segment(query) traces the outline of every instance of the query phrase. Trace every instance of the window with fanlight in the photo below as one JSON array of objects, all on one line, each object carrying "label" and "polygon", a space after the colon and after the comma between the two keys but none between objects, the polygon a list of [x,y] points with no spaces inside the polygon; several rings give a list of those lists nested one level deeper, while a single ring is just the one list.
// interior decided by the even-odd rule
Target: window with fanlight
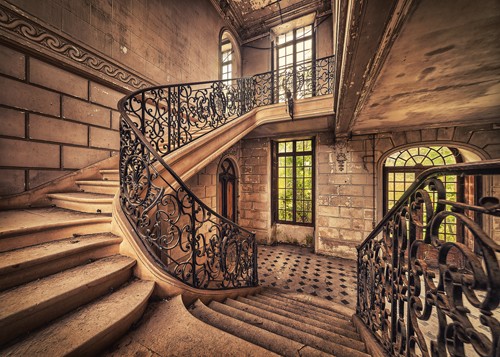
[{"label": "window with fanlight", "polygon": [[[429,168],[434,166],[455,164],[463,161],[459,151],[455,148],[444,146],[431,146],[427,147],[416,147],[403,150],[394,153],[385,160],[384,169],[384,213],[391,209],[415,180],[420,173]],[[463,179],[454,175],[447,175],[440,178],[446,187],[446,200],[455,201],[464,197],[464,183]],[[457,225],[456,218],[452,216],[447,216],[445,223],[440,226],[440,239],[447,241],[463,241],[461,229]],[[432,192],[431,197],[434,203],[436,202],[436,198]]]},{"label": "window with fanlight", "polygon": [[233,71],[232,65],[233,55],[233,51],[231,43],[229,40],[227,40],[221,43],[221,79],[224,80],[231,80]]}]

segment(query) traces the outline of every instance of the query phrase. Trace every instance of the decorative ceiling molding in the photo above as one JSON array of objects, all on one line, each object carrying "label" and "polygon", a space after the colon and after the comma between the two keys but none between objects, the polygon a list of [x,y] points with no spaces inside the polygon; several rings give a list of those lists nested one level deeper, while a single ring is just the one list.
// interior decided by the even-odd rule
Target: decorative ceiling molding
[{"label": "decorative ceiling molding", "polygon": [[228,26],[232,27],[238,34],[243,44],[247,43],[264,36],[268,34],[271,28],[285,22],[290,21],[305,14],[315,12],[321,16],[327,15],[331,13],[331,0],[301,0],[279,11],[274,11],[253,21],[249,21],[245,18],[248,14],[242,15],[232,0],[211,0],[212,4],[226,21]]},{"label": "decorative ceiling molding", "polygon": [[14,45],[30,52],[37,54],[50,61],[59,63],[90,75],[110,84],[115,87],[132,91],[154,85],[152,82],[118,64],[112,59],[89,49],[77,41],[48,28],[33,17],[28,15],[10,4],[3,2],[0,5],[0,40]]}]

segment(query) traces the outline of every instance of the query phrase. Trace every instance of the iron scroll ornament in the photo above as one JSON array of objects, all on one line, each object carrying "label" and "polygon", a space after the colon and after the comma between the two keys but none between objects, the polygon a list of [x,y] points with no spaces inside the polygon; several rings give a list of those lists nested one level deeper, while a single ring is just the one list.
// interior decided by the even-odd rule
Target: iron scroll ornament
[{"label": "iron scroll ornament", "polygon": [[[499,346],[500,328],[498,311],[500,287],[500,269],[497,256],[500,251],[500,247],[471,217],[471,211],[482,215],[496,217],[500,216],[500,206],[494,197],[486,201],[496,201],[496,205],[475,206],[446,200],[446,187],[438,175],[451,174],[471,175],[500,174],[500,160],[493,160],[477,164],[463,164],[431,169],[423,173],[360,246],[358,250],[358,296],[357,313],[378,340],[391,356],[498,356],[500,350]],[[454,217],[463,230],[474,238],[476,253],[464,243],[444,241],[440,235],[440,228],[449,216]]]},{"label": "iron scroll ornament", "polygon": [[[190,286],[203,289],[221,289],[258,286],[257,261],[257,250],[255,234],[222,217],[202,202],[171,169],[163,159],[167,155],[257,107],[279,102],[278,91],[271,87],[277,75],[276,71],[254,76],[255,77],[152,87],[137,91],[122,99],[119,104],[121,116],[120,139],[120,200],[122,209],[134,231],[153,259],[163,270]],[[309,65],[308,69],[315,68],[313,73],[323,78],[331,78],[322,72],[333,69],[333,56],[315,61],[324,65],[318,67]],[[318,91],[318,95],[329,94],[329,93]]]}]

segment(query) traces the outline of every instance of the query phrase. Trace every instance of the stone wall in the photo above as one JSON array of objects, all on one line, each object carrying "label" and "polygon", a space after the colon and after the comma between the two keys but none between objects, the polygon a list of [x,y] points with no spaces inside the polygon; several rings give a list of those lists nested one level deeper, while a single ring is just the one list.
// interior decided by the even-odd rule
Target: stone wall
[{"label": "stone wall", "polygon": [[[382,217],[382,163],[388,153],[411,146],[426,145],[447,145],[462,148],[467,160],[494,158],[500,158],[499,144],[500,128],[490,124],[481,126],[453,127],[434,129],[424,129],[417,131],[354,136],[343,146],[338,142],[334,144],[331,133],[316,133],[316,184],[314,242],[315,252],[355,259],[356,247],[372,230],[374,226]],[[245,227],[256,231],[261,242],[270,243],[277,241],[283,241],[307,244],[307,233],[301,227],[290,225],[272,225],[270,194],[271,172],[270,137],[242,140],[241,175],[241,224]],[[494,179],[492,187],[485,187],[485,194],[492,194],[494,190],[498,191],[498,179]],[[494,234],[498,234],[499,228],[498,220],[492,221],[491,226]]]},{"label": "stone wall", "polygon": [[109,157],[119,150],[119,118],[117,103],[127,92],[151,85],[215,79],[219,76],[219,37],[223,22],[209,1],[132,1],[120,0],[98,1],[90,0],[52,1],[16,0],[0,4],[0,132],[0,196],[19,193],[32,189],[56,178]]},{"label": "stone wall", "polygon": [[124,94],[90,80],[8,47],[0,46],[0,102],[0,191],[0,195],[13,194],[28,190],[68,173],[109,157],[119,150],[119,115],[115,105]]},{"label": "stone wall", "polygon": [[270,164],[270,140],[266,138],[260,139],[241,140],[241,149],[240,168],[241,172],[240,187],[240,200],[239,205],[240,217],[239,221],[240,225],[252,231],[256,231],[256,236],[259,242],[264,243],[270,243],[271,215]]}]

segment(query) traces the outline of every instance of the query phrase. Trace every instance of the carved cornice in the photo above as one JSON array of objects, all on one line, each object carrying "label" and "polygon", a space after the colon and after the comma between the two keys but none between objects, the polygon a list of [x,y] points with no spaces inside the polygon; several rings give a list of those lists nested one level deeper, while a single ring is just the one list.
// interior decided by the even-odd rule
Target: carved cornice
[{"label": "carved cornice", "polygon": [[12,5],[2,2],[0,6],[0,41],[8,42],[24,50],[35,53],[51,61],[56,61],[65,65],[99,78],[100,80],[122,89],[135,90],[154,85],[131,70],[125,68],[106,56],[99,54],[74,40],[53,30],[42,24],[35,18],[28,15]]}]

